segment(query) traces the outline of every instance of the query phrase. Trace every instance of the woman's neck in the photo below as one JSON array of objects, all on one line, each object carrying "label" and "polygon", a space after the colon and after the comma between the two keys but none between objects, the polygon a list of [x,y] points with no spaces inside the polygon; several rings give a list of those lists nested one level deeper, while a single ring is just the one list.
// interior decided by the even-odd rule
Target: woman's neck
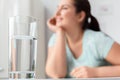
[{"label": "woman's neck", "polygon": [[67,32],[66,30],[67,34],[66,32],[67,41],[70,43],[74,44],[75,43],[82,42],[83,35],[84,31],[79,27],[75,28],[74,26],[74,29],[69,29]]}]

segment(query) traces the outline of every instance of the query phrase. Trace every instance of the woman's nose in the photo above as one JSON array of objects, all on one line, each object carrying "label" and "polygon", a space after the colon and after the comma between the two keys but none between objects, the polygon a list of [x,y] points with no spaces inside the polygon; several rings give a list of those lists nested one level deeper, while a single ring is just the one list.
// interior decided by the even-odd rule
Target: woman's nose
[{"label": "woman's nose", "polygon": [[58,16],[62,13],[61,12],[59,8],[56,12],[56,16]]}]

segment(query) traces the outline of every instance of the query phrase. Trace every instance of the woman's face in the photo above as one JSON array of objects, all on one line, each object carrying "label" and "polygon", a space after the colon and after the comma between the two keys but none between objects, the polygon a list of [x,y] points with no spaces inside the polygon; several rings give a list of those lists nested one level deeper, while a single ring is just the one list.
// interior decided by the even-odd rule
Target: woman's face
[{"label": "woman's face", "polygon": [[[78,25],[78,18],[76,12],[76,10],[73,4],[73,0],[61,0],[60,4],[59,4],[55,15],[56,21],[56,25],[62,26],[64,28],[68,28],[68,26],[69,26],[73,25],[77,23]],[[66,27],[66,26],[67,26],[67,27]]]}]

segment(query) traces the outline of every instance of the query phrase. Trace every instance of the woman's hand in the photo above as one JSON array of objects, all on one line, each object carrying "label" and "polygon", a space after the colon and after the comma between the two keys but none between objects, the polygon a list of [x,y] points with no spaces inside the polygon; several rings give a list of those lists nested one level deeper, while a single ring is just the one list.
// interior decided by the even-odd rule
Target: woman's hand
[{"label": "woman's hand", "polygon": [[47,21],[47,24],[50,30],[54,32],[56,32],[57,27],[56,26],[56,19],[54,17],[50,19]]},{"label": "woman's hand", "polygon": [[95,68],[85,67],[81,67],[77,68],[73,69],[73,71],[69,74],[73,77],[78,78],[91,78],[96,77],[96,73]]},{"label": "woman's hand", "polygon": [[58,27],[56,20],[56,18],[54,17],[50,19],[47,21],[47,24],[50,30],[54,32],[57,32],[55,31],[60,30],[58,29],[62,27],[59,25]]}]

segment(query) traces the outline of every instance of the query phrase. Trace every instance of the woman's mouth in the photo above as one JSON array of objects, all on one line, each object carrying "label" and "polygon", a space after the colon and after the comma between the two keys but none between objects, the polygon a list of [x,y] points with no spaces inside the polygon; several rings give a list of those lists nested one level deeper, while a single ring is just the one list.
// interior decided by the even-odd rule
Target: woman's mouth
[{"label": "woman's mouth", "polygon": [[62,18],[56,18],[56,22],[61,22],[62,20]]}]

